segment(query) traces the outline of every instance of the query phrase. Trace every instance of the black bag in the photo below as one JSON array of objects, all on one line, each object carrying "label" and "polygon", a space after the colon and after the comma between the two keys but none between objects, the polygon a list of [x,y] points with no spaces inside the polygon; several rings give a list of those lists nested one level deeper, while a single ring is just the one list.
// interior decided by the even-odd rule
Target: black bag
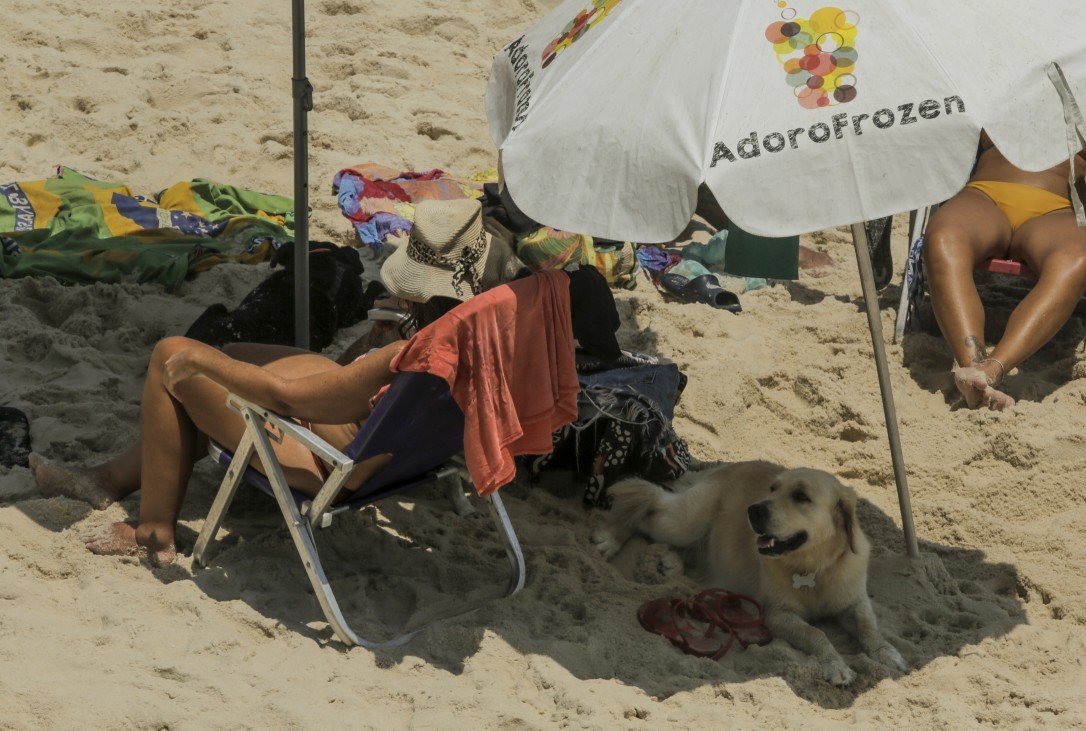
[{"label": "black bag", "polygon": [[[217,347],[234,342],[248,342],[287,345],[295,345],[293,245],[280,247],[271,262],[271,267],[283,266],[282,270],[274,272],[248,294],[232,313],[222,304],[213,304],[189,327],[186,336]],[[352,325],[365,318],[366,310],[362,275],[364,268],[357,249],[324,242],[309,242],[310,349],[318,353],[331,343],[338,329]]]}]

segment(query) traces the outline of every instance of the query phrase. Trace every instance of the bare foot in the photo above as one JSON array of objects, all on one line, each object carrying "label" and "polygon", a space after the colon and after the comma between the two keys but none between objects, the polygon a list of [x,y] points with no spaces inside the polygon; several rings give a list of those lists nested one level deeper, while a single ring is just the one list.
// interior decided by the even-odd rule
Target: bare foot
[{"label": "bare foot", "polygon": [[102,510],[112,504],[115,500],[109,493],[104,485],[86,468],[70,468],[55,464],[35,453],[30,453],[29,458],[29,467],[42,493],[47,496],[63,495],[87,502],[97,509]]},{"label": "bare foot", "polygon": [[969,409],[975,409],[979,407],[986,391],[989,387],[986,374],[981,369],[970,366],[964,366],[952,370],[956,386],[962,395]]},{"label": "bare foot", "polygon": [[1005,393],[994,388],[989,382],[989,376],[984,370],[975,366],[963,366],[953,370],[955,384],[965,400],[968,409],[976,409],[984,406],[994,411],[1003,411],[1012,408],[1016,401]]},{"label": "bare foot", "polygon": [[991,411],[1004,411],[1012,409],[1015,404],[1015,400],[1008,394],[989,386],[984,395],[984,402]]},{"label": "bare foot", "polygon": [[154,568],[162,567],[173,563],[176,559],[176,550],[173,544],[153,549],[143,545],[137,540],[137,529],[135,524],[128,522],[118,522],[110,524],[99,524],[83,531],[81,537],[89,550],[97,555],[137,556],[146,561]]}]

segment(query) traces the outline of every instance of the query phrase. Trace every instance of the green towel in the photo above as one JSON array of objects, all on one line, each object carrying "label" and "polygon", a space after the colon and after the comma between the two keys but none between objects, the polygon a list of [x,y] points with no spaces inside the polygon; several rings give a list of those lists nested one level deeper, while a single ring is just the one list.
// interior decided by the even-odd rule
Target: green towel
[{"label": "green towel", "polygon": [[799,236],[776,238],[763,237],[751,234],[741,229],[733,223],[729,222],[725,250],[724,271],[735,276],[795,280],[799,278]]}]

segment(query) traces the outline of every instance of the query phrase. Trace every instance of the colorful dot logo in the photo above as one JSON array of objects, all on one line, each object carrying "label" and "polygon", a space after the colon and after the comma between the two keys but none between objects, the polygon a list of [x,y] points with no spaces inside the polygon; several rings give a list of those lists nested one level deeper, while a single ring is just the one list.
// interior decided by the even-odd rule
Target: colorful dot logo
[{"label": "colorful dot logo", "polygon": [[562,33],[548,44],[542,54],[542,67],[546,68],[561,52],[570,46],[601,21],[619,4],[622,0],[592,0],[589,5],[582,9],[572,21],[566,25]]},{"label": "colorful dot logo", "polygon": [[858,55],[855,46],[859,20],[858,14],[835,7],[824,7],[813,12],[809,19],[797,17],[797,11],[785,2],[777,1],[782,20],[768,26],[765,33],[786,73],[786,82],[792,89],[802,107],[812,109],[847,103],[857,98],[856,79],[853,73]]}]

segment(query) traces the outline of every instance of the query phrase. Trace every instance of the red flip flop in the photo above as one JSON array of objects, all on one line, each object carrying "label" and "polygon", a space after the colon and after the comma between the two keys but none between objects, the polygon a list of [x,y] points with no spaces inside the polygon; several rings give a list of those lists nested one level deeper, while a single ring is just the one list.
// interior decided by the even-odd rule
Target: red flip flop
[{"label": "red flip flop", "polygon": [[764,607],[755,599],[747,595],[731,592],[723,589],[715,588],[698,593],[694,598],[706,607],[711,620],[716,624],[730,628],[742,646],[746,647],[751,644],[766,645],[774,638],[764,623],[765,619]]},{"label": "red flip flop", "polygon": [[727,639],[723,640],[717,635],[720,628],[713,620],[707,609],[695,600],[678,600],[664,597],[644,603],[638,608],[638,619],[643,628],[663,636],[686,653],[700,657],[720,658],[729,650],[734,641],[734,636],[730,629],[724,628],[727,633]]}]

